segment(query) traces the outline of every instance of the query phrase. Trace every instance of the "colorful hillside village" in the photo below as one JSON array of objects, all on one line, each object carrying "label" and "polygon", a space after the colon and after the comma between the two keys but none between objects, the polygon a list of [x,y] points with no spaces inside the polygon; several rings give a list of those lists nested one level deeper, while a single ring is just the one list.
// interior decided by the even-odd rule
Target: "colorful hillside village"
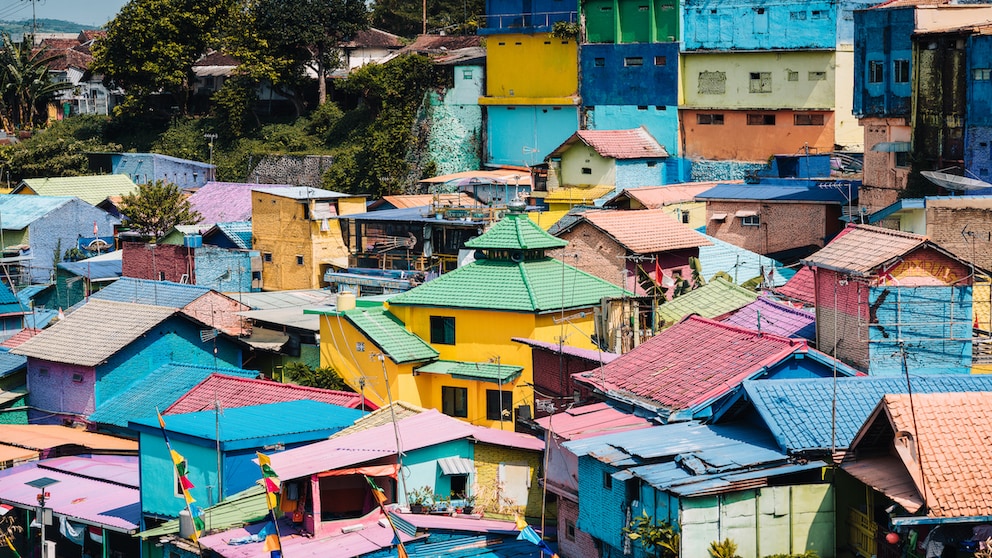
[{"label": "colorful hillside village", "polygon": [[[992,556],[992,81],[992,4],[918,0],[792,2],[672,0],[486,0],[486,16],[474,37],[422,36],[408,46],[375,29],[348,44],[357,61],[338,72],[417,51],[452,78],[427,104],[436,124],[425,135],[439,172],[402,194],[379,197],[326,189],[318,177],[283,160],[245,184],[213,180],[214,165],[151,153],[95,154],[100,171],[88,176],[24,179],[0,199],[0,556],[104,557],[567,558],[910,558]],[[133,234],[120,203],[154,179],[175,183],[198,218],[151,237]],[[234,70],[214,54],[197,63],[200,78]]]}]

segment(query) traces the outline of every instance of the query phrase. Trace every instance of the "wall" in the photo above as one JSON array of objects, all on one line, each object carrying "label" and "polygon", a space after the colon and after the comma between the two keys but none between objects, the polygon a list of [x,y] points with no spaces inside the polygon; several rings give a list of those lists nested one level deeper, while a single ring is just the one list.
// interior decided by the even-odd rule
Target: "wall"
[{"label": "wall", "polygon": [[587,100],[583,99],[587,105],[582,107],[586,130],[618,130],[631,129],[643,126],[667,151],[673,157],[680,151],[679,130],[679,112],[676,105],[662,105],[640,104],[635,106],[605,104],[592,106],[588,104]]},{"label": "wall", "polygon": [[553,0],[487,0],[485,13],[484,26],[478,29],[478,34],[483,35],[508,33],[547,33],[551,31],[554,23],[559,21],[572,22],[577,22],[577,2],[570,0],[564,2]]},{"label": "wall", "polygon": [[318,188],[322,187],[322,174],[333,164],[333,158],[329,156],[311,155],[302,156],[280,155],[267,155],[260,160],[250,174],[251,182],[261,184],[285,184],[299,186],[309,186]]},{"label": "wall", "polygon": [[679,52],[677,43],[654,43],[650,44],[599,45],[585,44],[580,47],[579,54],[580,71],[582,76],[581,93],[583,105],[659,105],[672,106],[678,104],[678,86]]},{"label": "wall", "polygon": [[646,2],[635,0],[589,0],[582,3],[582,14],[585,20],[586,42],[591,43],[644,43],[677,42],[680,38],[679,22],[680,14],[678,3],[674,0],[653,0]]},{"label": "wall", "polygon": [[[893,78],[893,65],[895,60],[907,60],[910,64],[910,76],[913,72],[912,47],[910,37],[915,27],[914,6],[858,11],[854,13],[855,32],[854,47],[854,91],[853,104],[855,116],[862,117],[908,116],[911,108],[911,82],[894,83]],[[869,78],[871,60],[880,63],[883,68],[882,80],[872,83]]]},{"label": "wall", "polygon": [[853,114],[853,95],[852,88],[846,85],[854,83],[854,53],[849,47],[845,50],[837,50],[835,54],[835,63],[834,67],[836,83],[841,85],[835,88],[834,113],[834,142],[851,151],[862,151],[864,146],[864,139],[863,132],[857,118]]},{"label": "wall", "polygon": [[[798,203],[770,203],[762,201],[724,201],[715,200],[707,202],[707,234],[745,249],[764,255],[807,246],[824,246],[826,240],[841,229],[840,208],[834,204]],[[754,211],[758,213],[760,226],[742,226],[742,218],[733,216],[738,211]],[[714,213],[723,213],[728,216],[722,222],[711,219]]]},{"label": "wall", "polygon": [[[378,407],[390,404],[390,394],[394,400],[403,400],[422,407],[419,391],[412,375],[412,364],[397,365],[392,359],[386,357],[381,362],[373,356],[380,352],[379,348],[347,321],[337,316],[322,314],[320,318],[320,366],[334,368],[348,385],[355,391],[361,393]],[[364,387],[360,381],[364,377]],[[387,377],[389,384],[387,389]]]},{"label": "wall", "polygon": [[236,314],[240,312],[251,310],[251,307],[216,291],[211,291],[190,303],[182,309],[184,314],[191,316],[208,326],[212,326],[228,334],[236,337],[250,333],[250,329],[245,318]]},{"label": "wall", "polygon": [[[577,528],[606,545],[618,549],[623,547],[623,534],[622,529],[626,526],[624,510],[626,505],[626,482],[612,478],[612,488],[606,488],[604,484],[604,475],[616,473],[617,469],[589,456],[580,456],[578,460],[579,495],[580,500]],[[607,554],[612,556],[623,555],[621,552]]]},{"label": "wall", "polygon": [[634,188],[642,186],[660,186],[677,180],[669,181],[665,175],[664,159],[645,160],[640,158],[631,160],[618,160],[616,164],[616,193],[626,188]]},{"label": "wall", "polygon": [[[562,103],[562,98],[578,95],[578,46],[574,40],[557,39],[545,34],[533,35],[510,34],[490,37],[487,41],[486,78],[486,96],[500,98],[507,97],[533,99],[522,104],[541,104]],[[485,101],[491,104],[507,104],[508,100],[500,99],[496,101]],[[543,98],[555,99],[547,103],[537,101]],[[542,79],[533,79],[538,75]]]},{"label": "wall", "polygon": [[[580,186],[615,185],[617,180],[615,159],[611,158],[605,158],[600,155],[591,147],[578,140],[562,154],[560,165],[560,183],[563,187]],[[588,173],[583,171],[589,169]]]},{"label": "wall", "polygon": [[[908,166],[896,167],[896,154],[872,150],[880,142],[911,142],[912,130],[907,121],[901,118],[890,119],[869,117],[860,120],[864,130],[864,144],[863,173],[864,187],[869,189],[869,193],[860,192],[859,205],[868,206],[872,212],[890,205],[884,200],[894,198],[898,192],[905,189],[910,170]],[[870,192],[871,188],[888,189],[894,192],[884,199],[877,199]]]},{"label": "wall", "polygon": [[253,283],[252,259],[256,259],[258,265],[261,261],[260,252],[254,250],[250,251],[231,249],[225,249],[206,245],[199,248],[194,249],[194,266],[196,271],[195,284],[223,292],[251,292],[262,290],[257,285],[261,282]]},{"label": "wall", "polygon": [[[440,474],[440,470],[437,464],[437,460],[445,457],[458,456],[472,459],[479,449],[465,439],[459,439],[411,451],[403,457],[403,474],[406,475],[405,485],[408,493],[423,486],[429,486],[434,494],[445,496],[450,496],[450,480],[445,476]],[[476,462],[476,474],[469,476],[469,487],[473,486],[473,482],[478,483],[478,472],[479,464]],[[398,491],[402,490],[403,484],[398,482]],[[402,502],[406,503],[405,494]]]},{"label": "wall", "polygon": [[472,66],[456,66],[450,69],[453,74],[453,86],[441,94],[435,91],[428,92],[429,118],[431,125],[428,135],[428,146],[429,156],[437,165],[438,175],[448,174],[481,168],[482,138],[483,127],[482,110],[478,103],[478,98],[483,94],[484,66]]},{"label": "wall", "polygon": [[542,162],[547,155],[560,145],[578,129],[578,112],[575,106],[551,105],[523,106],[490,106],[486,107],[487,121],[485,162],[498,165],[516,165],[527,166]]},{"label": "wall", "polygon": [[[96,403],[94,394],[95,384],[94,368],[42,360],[31,357],[28,361],[26,377],[28,393],[27,404],[38,411],[29,411],[32,423],[45,418],[54,412],[87,416],[95,411]],[[74,373],[83,377],[80,383],[72,380]],[[41,376],[41,369],[47,369],[47,376]]]},{"label": "wall", "polygon": [[[328,221],[327,231],[320,231],[321,223],[305,219],[306,201],[281,197],[258,191],[252,191],[253,247],[263,254],[262,280],[264,290],[311,289],[320,288],[322,280],[321,262],[336,256],[347,256],[347,249],[343,246],[338,220],[332,219]],[[271,261],[267,261],[266,253],[271,255]],[[303,262],[299,263],[298,256],[302,256]]]},{"label": "wall", "polygon": [[480,443],[475,445],[476,481],[479,498],[475,504],[489,510],[493,509],[487,506],[486,496],[494,494],[494,487],[500,484],[499,477],[500,464],[526,464],[530,469],[530,476],[527,493],[527,502],[518,504],[524,505],[524,515],[528,517],[541,517],[543,497],[539,476],[542,465],[542,452],[524,450],[508,447]]},{"label": "wall", "polygon": [[[758,52],[736,52],[684,53],[680,58],[682,68],[684,108],[748,108],[776,109],[791,108],[811,110],[832,110],[835,104],[836,64],[834,51]],[[770,84],[768,92],[751,92],[751,73],[770,72]],[[700,73],[716,79],[721,72],[725,77],[722,93],[716,81],[705,82],[700,86]],[[825,80],[811,80],[809,74],[814,71],[825,72]],[[799,72],[796,81],[789,81],[789,72]]]},{"label": "wall", "polygon": [[967,110],[966,85],[966,55],[959,35],[943,34],[914,39],[914,51],[916,66],[913,111],[913,161],[921,168],[946,168],[952,164],[964,161],[964,118]]},{"label": "wall", "polygon": [[205,163],[171,158],[153,154],[144,154],[127,153],[113,156],[113,174],[124,174],[128,176],[137,184],[160,180],[177,185],[182,189],[189,188],[195,188],[205,185],[210,178],[210,167]]},{"label": "wall", "polygon": [[[789,110],[755,110],[751,111],[718,109],[706,110],[681,109],[679,112],[684,135],[683,156],[689,158],[746,161],[766,161],[771,155],[796,153],[808,146],[821,152],[832,151],[834,143],[833,112],[814,112],[809,114],[823,115],[823,125],[794,125],[795,116],[808,113]],[[747,125],[748,114],[773,115],[775,125]],[[721,125],[699,124],[699,114],[705,115],[722,114],[725,122]],[[700,178],[704,180],[713,180],[717,178]]]},{"label": "wall", "polygon": [[[925,234],[935,243],[965,260],[974,262],[978,266],[985,269],[992,269],[992,199],[986,198],[956,197],[954,198],[927,198],[926,203],[926,229]],[[968,232],[963,236],[964,231]]]},{"label": "wall", "polygon": [[[120,220],[99,209],[78,199],[72,199],[30,224],[26,241],[29,246],[34,259],[29,262],[31,279],[34,283],[48,283],[54,279],[54,266],[53,256],[57,247],[63,255],[67,249],[76,248],[79,237],[92,237],[95,222],[101,232],[112,231],[116,225],[120,225]],[[14,244],[9,237],[5,237],[5,242],[8,246]]]},{"label": "wall", "polygon": [[972,174],[964,173],[972,178],[976,177],[987,182],[992,180],[992,130],[992,79],[976,79],[975,71],[992,68],[992,35],[976,35],[968,38],[967,48],[968,66],[967,75],[967,113],[965,125],[965,166]]},{"label": "wall", "polygon": [[816,346],[823,351],[862,371],[867,371],[869,366],[867,321],[868,323],[868,312],[863,302],[868,298],[868,287],[860,281],[841,281],[841,275],[831,270],[814,268],[816,311]]},{"label": "wall", "polygon": [[685,33],[684,42],[686,50],[707,49],[735,49],[744,50],[773,49],[834,48],[836,43],[836,3],[824,0],[817,0],[800,3],[773,2],[749,0],[720,1],[708,0],[685,0]]},{"label": "wall", "polygon": [[[607,234],[595,227],[585,222],[580,222],[569,230],[559,235],[562,240],[568,241],[568,246],[563,249],[568,256],[567,263],[585,272],[616,285],[621,285],[621,277],[626,276],[623,258],[627,255],[627,250]],[[563,251],[557,250],[550,253],[561,260]],[[627,280],[628,286],[631,280]]]},{"label": "wall", "polygon": [[[742,180],[749,175],[767,167],[767,162],[729,161],[697,160],[691,162],[690,181],[695,182]],[[705,214],[704,221],[700,226],[705,226]]]},{"label": "wall", "polygon": [[124,277],[129,277],[152,280],[163,280],[182,283],[191,283],[195,270],[195,258],[192,250],[179,245],[161,245],[132,242],[123,242],[122,273]]},{"label": "wall", "polygon": [[487,391],[491,390],[512,393],[512,401],[511,408],[516,412],[517,407],[523,405],[532,406],[533,388],[522,383],[518,375],[511,380],[505,379],[501,388],[497,382],[480,381],[465,379],[457,379],[445,374],[420,373],[415,376],[420,405],[426,408],[443,409],[442,387],[466,388],[467,392],[467,417],[458,419],[474,425],[497,429],[514,430],[514,416],[506,417],[503,421],[487,419]]},{"label": "wall", "polygon": [[[176,496],[175,468],[161,433],[151,434],[142,431],[139,436],[139,469],[141,477],[141,509],[143,514],[175,518],[185,507],[185,501],[181,494]],[[190,494],[196,501],[196,505],[203,508],[218,502],[217,493],[218,488],[217,457],[215,448],[185,443],[174,433],[170,440],[174,450],[187,459],[188,467],[188,477],[194,488],[190,489]]]},{"label": "wall", "polygon": [[[575,527],[578,521],[579,507],[578,503],[559,496],[558,501],[558,553],[563,558],[597,558],[601,556],[595,543],[591,536]],[[574,528],[574,537],[570,538],[568,534],[569,525]]]}]

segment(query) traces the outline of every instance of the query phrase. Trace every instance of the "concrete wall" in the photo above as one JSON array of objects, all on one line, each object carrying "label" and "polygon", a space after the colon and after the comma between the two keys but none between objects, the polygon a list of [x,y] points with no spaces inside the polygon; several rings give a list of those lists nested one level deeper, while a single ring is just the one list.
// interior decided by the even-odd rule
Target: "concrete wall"
[{"label": "concrete wall", "polygon": [[617,184],[617,169],[616,160],[612,158],[605,158],[600,155],[591,147],[578,140],[562,154],[560,164],[559,182],[561,186],[585,186],[608,185],[613,186]]},{"label": "concrete wall", "polygon": [[[861,120],[864,132],[864,141],[863,178],[865,187],[894,190],[893,198],[897,192],[905,189],[910,170],[907,157],[904,166],[897,166],[897,154],[893,153],[873,150],[876,145],[883,142],[911,142],[912,131],[907,121],[901,118],[884,118],[866,117]],[[869,207],[871,211],[876,211],[888,205],[884,199],[876,200],[870,193],[861,192],[860,205]]]},{"label": "concrete wall", "polygon": [[863,132],[856,117],[853,113],[853,90],[848,86],[854,82],[854,52],[847,46],[845,50],[837,50],[835,54],[835,78],[838,85],[835,89],[834,114],[834,140],[836,144],[843,146],[849,150],[862,151],[864,144]]},{"label": "concrete wall", "polygon": [[285,155],[267,155],[260,160],[250,174],[251,182],[262,184],[284,184],[300,186],[322,187],[322,175],[333,163],[332,157],[316,155],[297,156]]},{"label": "concrete wall", "polygon": [[[26,378],[28,393],[27,404],[39,411],[29,413],[32,419],[42,420],[53,412],[86,416],[95,411],[96,405],[94,392],[95,388],[95,376],[94,369],[90,367],[60,363],[32,358],[28,359]],[[74,375],[80,375],[83,381],[77,382],[72,379]]]},{"label": "concrete wall", "polygon": [[583,116],[586,129],[595,130],[616,130],[631,129],[643,126],[667,151],[673,157],[680,152],[678,112],[677,106],[655,105],[650,104],[630,105],[615,105],[607,104],[592,106],[583,106]]},{"label": "concrete wall", "polygon": [[[679,113],[684,135],[683,156],[689,158],[746,161],[766,161],[772,154],[796,153],[808,146],[822,152],[832,151],[834,143],[833,113],[820,111],[809,113],[785,109],[777,110],[681,109]],[[774,125],[748,125],[748,114],[755,115],[767,115],[774,118]],[[823,125],[795,125],[796,116],[804,117],[806,115],[820,115],[823,120]],[[722,115],[724,124],[710,124],[700,123],[700,115]],[[715,178],[701,178],[706,181]]]},{"label": "concrete wall", "polygon": [[[532,35],[516,34],[501,34],[487,39],[486,82],[487,97],[508,97],[533,99],[570,97],[578,94],[578,46],[574,40],[557,39],[545,34]],[[543,104],[532,100],[529,104]]]},{"label": "concrete wall", "polygon": [[[855,116],[864,117],[908,116],[911,108],[911,82],[893,82],[893,66],[895,60],[906,60],[910,62],[909,72],[913,74],[912,46],[910,37],[915,27],[914,6],[881,9],[856,11],[854,15],[855,28],[854,51],[854,91],[853,104]],[[873,83],[870,79],[870,62],[880,63],[883,69],[882,80]]]},{"label": "concrete wall", "polygon": [[[79,199],[72,199],[29,225],[27,229],[27,238],[21,241],[29,245],[33,260],[25,263],[30,267],[30,279],[36,283],[47,283],[53,280],[55,275],[54,254],[57,247],[60,251],[60,257],[67,249],[76,248],[79,237],[92,237],[94,222],[103,233],[113,230],[115,226],[121,224],[119,219]],[[15,244],[5,232],[5,244],[11,245]]]},{"label": "concrete wall", "polygon": [[113,174],[125,174],[137,184],[147,183],[159,180],[174,184],[182,188],[196,188],[204,185],[211,179],[209,164],[201,162],[175,159],[154,154],[146,154],[127,153],[112,156]]},{"label": "concrete wall", "polygon": [[[767,161],[758,162],[729,160],[725,161],[713,160],[693,160],[691,164],[689,181],[696,182],[742,180],[750,174],[767,167]],[[705,226],[705,217],[701,226]]]},{"label": "concrete wall", "polygon": [[646,2],[638,0],[589,0],[582,3],[582,15],[585,21],[585,34],[587,43],[644,43],[677,42],[680,38],[680,13],[678,3],[674,0],[653,0]]},{"label": "concrete wall", "polygon": [[435,91],[428,92],[429,118],[431,125],[428,135],[428,149],[430,159],[436,163],[438,174],[448,174],[481,168],[482,140],[483,127],[482,110],[478,103],[478,99],[483,93],[484,66],[459,66],[453,68],[453,87],[445,91],[443,95]]},{"label": "concrete wall", "polygon": [[130,242],[123,243],[122,272],[123,276],[144,279],[191,283],[195,276],[195,263],[194,250],[178,245],[161,245]]},{"label": "concrete wall", "polygon": [[687,0],[684,4],[685,33],[684,44],[685,50],[708,49],[732,49],[745,50],[772,49],[834,48],[836,44],[837,18],[837,3],[824,0],[807,1],[802,3],[786,2],[772,2],[761,0]]},{"label": "concrete wall", "polygon": [[579,52],[579,60],[582,79],[581,94],[584,105],[661,105],[670,106],[678,104],[678,87],[679,53],[677,43],[653,43],[649,44],[624,44],[620,45],[606,44],[583,44]]},{"label": "concrete wall", "polygon": [[496,486],[506,487],[506,483],[500,480],[500,464],[526,465],[530,470],[530,478],[527,487],[515,486],[515,492],[523,492],[526,488],[527,502],[517,502],[518,506],[522,507],[524,515],[528,517],[541,517],[543,494],[538,474],[542,466],[543,453],[487,444],[475,444],[475,458],[477,475],[473,489],[479,496],[475,506],[481,506],[488,511],[494,511],[496,502],[486,496],[495,495]]},{"label": "concrete wall", "polygon": [[[840,207],[834,204],[798,203],[771,203],[760,201],[724,201],[714,200],[707,202],[707,234],[745,249],[764,255],[807,246],[824,246],[827,240],[842,228],[840,217]],[[756,211],[760,222],[759,226],[742,225],[742,218],[733,216],[738,211]],[[727,214],[725,220],[717,221],[711,218],[717,213]]]},{"label": "concrete wall", "polygon": [[256,250],[246,251],[234,249],[230,250],[205,245],[194,250],[195,284],[207,287],[223,292],[251,292],[260,290],[260,282],[253,282],[252,260],[260,261],[260,252]]},{"label": "concrete wall", "polygon": [[542,162],[549,153],[560,145],[578,129],[578,107],[563,105],[539,105],[535,106],[519,105],[487,106],[486,162],[499,165],[531,165]]},{"label": "concrete wall", "polygon": [[[590,456],[581,456],[578,460],[579,493],[580,497],[578,522],[576,528],[616,550],[623,548],[623,528],[627,525],[624,511],[626,504],[626,482],[613,478],[611,489],[605,486],[604,477],[619,471],[617,469],[605,464]],[[605,555],[618,556],[624,553],[615,551]]]},{"label": "concrete wall", "polygon": [[643,186],[658,186],[677,181],[668,179],[665,175],[664,159],[644,160],[638,160],[617,160],[616,165],[616,173],[615,186],[618,193],[626,188],[635,188]]}]

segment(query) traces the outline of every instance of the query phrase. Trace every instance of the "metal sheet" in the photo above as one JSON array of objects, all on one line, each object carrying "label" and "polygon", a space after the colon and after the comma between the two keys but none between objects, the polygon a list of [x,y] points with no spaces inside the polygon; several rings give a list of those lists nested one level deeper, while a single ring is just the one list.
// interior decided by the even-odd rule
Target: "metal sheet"
[{"label": "metal sheet", "polygon": [[475,465],[473,461],[469,459],[460,457],[450,457],[437,460],[443,475],[466,475],[475,473]]}]

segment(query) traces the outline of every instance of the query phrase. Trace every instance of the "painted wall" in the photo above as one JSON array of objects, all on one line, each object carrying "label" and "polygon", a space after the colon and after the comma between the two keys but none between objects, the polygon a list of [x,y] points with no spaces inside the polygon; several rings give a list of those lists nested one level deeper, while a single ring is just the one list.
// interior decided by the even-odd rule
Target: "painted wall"
[{"label": "painted wall", "polygon": [[800,3],[788,2],[770,2],[758,0],[686,0],[684,12],[685,27],[684,46],[685,50],[710,49],[732,49],[743,50],[819,48],[830,49],[835,48],[837,37],[837,3],[824,0],[817,0]]},{"label": "painted wall", "polygon": [[680,16],[678,2],[674,0],[651,0],[647,2],[636,0],[586,0],[582,5],[582,14],[585,20],[586,42],[591,43],[654,43],[665,42],[674,43],[680,40]]},{"label": "painted wall", "polygon": [[[405,480],[406,490],[410,492],[424,486],[430,487],[433,494],[438,494],[442,496],[450,496],[450,478],[442,474],[437,464],[438,459],[455,456],[473,459],[476,448],[467,440],[461,439],[430,446],[411,451],[403,457],[403,474],[407,475]],[[476,479],[477,475],[469,475],[469,487]],[[407,502],[405,493],[402,497],[403,504]]]},{"label": "painted wall", "polygon": [[965,49],[959,47],[959,35],[944,34],[914,39],[915,72],[913,114],[913,160],[922,168],[940,169],[957,164],[964,164],[964,121],[967,110],[967,70]]},{"label": "painted wall", "polygon": [[[811,110],[833,110],[835,103],[835,86],[840,87],[835,69],[837,56],[834,51],[742,52],[684,53],[680,58],[682,69],[684,108],[751,108],[774,109],[791,108]],[[752,81],[752,75],[768,75]]]},{"label": "painted wall", "polygon": [[[758,200],[734,201],[711,200],[707,202],[707,217],[706,234],[748,250],[765,255],[797,248],[812,246],[821,247],[841,229],[843,224],[839,219],[842,210],[838,204],[796,203],[770,203]],[[760,222],[759,226],[744,225],[742,217],[734,217],[737,211],[756,211]],[[723,221],[717,221],[712,218],[717,212],[727,215]]]},{"label": "painted wall", "polygon": [[216,291],[210,291],[199,297],[185,306],[182,310],[183,313],[192,317],[203,323],[214,327],[234,337],[250,334],[250,329],[247,325],[247,319],[237,314],[241,312],[248,311],[252,309],[249,305],[241,303],[237,299],[226,296]]},{"label": "painted wall", "polygon": [[[732,110],[722,109],[704,110],[683,109],[679,111],[684,135],[683,156],[689,158],[746,161],[766,161],[772,154],[797,153],[806,146],[824,152],[832,150],[834,143],[833,112],[804,112],[788,110]],[[796,125],[796,117],[804,118],[811,115],[823,116],[823,125]],[[748,115],[766,116],[774,120],[774,125],[748,125]],[[721,180],[722,178],[704,176],[693,169],[693,180]],[[706,124],[710,115],[722,115],[723,124]],[[750,168],[742,168],[743,173]]]},{"label": "painted wall", "polygon": [[[92,237],[95,222],[101,232],[112,231],[116,225],[120,225],[120,220],[103,211],[79,199],[72,199],[41,218],[34,221],[27,228],[26,242],[29,246],[34,259],[28,262],[31,280],[36,283],[47,283],[53,281],[55,274],[55,267],[53,256],[57,247],[63,253],[68,249],[76,247],[79,237]],[[5,245],[13,245],[5,230]]]},{"label": "painted wall", "polygon": [[[254,275],[252,263],[253,258],[260,265],[260,252],[256,250],[249,251],[219,248],[207,245],[194,249],[195,284],[210,288],[222,292],[253,292],[261,290],[258,286],[260,282],[253,282]],[[262,277],[258,271],[258,278]]]},{"label": "painted wall", "polygon": [[527,497],[525,502],[519,501],[515,503],[523,509],[523,514],[528,517],[541,517],[543,496],[539,473],[542,469],[542,453],[538,452],[488,444],[475,444],[476,478],[472,488],[479,497],[475,505],[490,509],[497,508],[496,487],[509,479],[501,474],[501,469],[504,464],[517,465],[525,465],[531,470],[526,487],[516,486],[514,492],[520,493],[526,491]]},{"label": "painted wall", "polygon": [[992,35],[977,35],[967,38],[967,114],[965,124],[965,166],[973,175],[969,175],[985,181],[992,181],[992,79],[988,79],[989,70],[992,66]]},{"label": "painted wall", "polygon": [[482,140],[483,125],[482,118],[482,109],[478,103],[478,98],[483,94],[484,66],[457,66],[451,69],[453,86],[441,94],[435,91],[428,92],[429,119],[431,123],[427,145],[430,159],[437,163],[437,174],[448,174],[481,168]]},{"label": "painted wall", "polygon": [[616,165],[616,180],[615,184],[617,193],[626,188],[635,188],[643,186],[659,186],[669,183],[665,174],[664,158],[653,160],[617,160]]},{"label": "painted wall", "polygon": [[123,276],[151,280],[163,280],[182,283],[190,283],[195,276],[195,259],[193,255],[193,250],[180,245],[149,244],[137,242],[123,242],[122,271]]},{"label": "painted wall", "polygon": [[595,130],[615,130],[632,129],[643,125],[647,130],[669,153],[673,158],[680,150],[678,117],[679,113],[677,106],[671,105],[615,105],[605,104],[593,106],[583,106],[583,115],[586,129]]},{"label": "painted wall", "polygon": [[843,146],[850,150],[861,150],[864,145],[864,135],[863,130],[853,112],[853,91],[850,86],[854,81],[854,53],[849,46],[843,50],[839,49],[835,52],[835,61],[834,68],[836,81],[834,107],[834,140],[836,144]]},{"label": "painted wall", "polygon": [[[617,549],[623,548],[623,529],[626,525],[625,510],[627,503],[626,497],[627,483],[634,483],[634,480],[624,481],[612,477],[619,470],[590,456],[580,456],[578,460],[579,498],[579,513],[576,528],[600,540],[604,544]],[[606,481],[607,476],[611,478],[611,487],[607,488]],[[623,555],[622,552],[613,552],[605,555]],[[687,557],[692,554],[682,554]]]},{"label": "painted wall", "polygon": [[510,33],[539,33],[550,32],[554,24],[559,21],[570,22],[578,22],[577,8],[579,3],[574,0],[486,0],[486,14],[484,26],[478,29],[478,34],[483,35]]},{"label": "painted wall", "polygon": [[[139,469],[141,477],[141,508],[143,514],[174,518],[185,508],[185,501],[181,493],[177,493],[175,469],[166,445],[161,436],[142,432],[139,436]],[[190,494],[196,501],[196,505],[202,508],[218,502],[218,478],[216,449],[185,443],[174,434],[170,439],[173,449],[186,458],[189,470],[188,477],[194,488],[190,489]]]},{"label": "painted wall", "polygon": [[[578,46],[574,40],[556,39],[547,34],[530,35],[518,34],[501,34],[487,39],[486,80],[486,96],[500,98],[508,97],[530,99],[520,104],[545,104],[536,99],[548,98],[555,99],[552,103],[562,103],[561,98],[578,95]],[[509,104],[508,100],[500,99],[489,104]],[[540,79],[533,78],[540,75]]]},{"label": "painted wall", "polygon": [[[897,154],[873,150],[876,145],[883,142],[911,142],[912,131],[907,120],[902,118],[887,118],[865,117],[861,120],[864,133],[863,181],[869,192],[859,192],[859,205],[868,207],[870,211],[876,211],[885,207],[894,202],[897,192],[905,188],[910,170],[908,155],[903,166],[897,166]],[[886,189],[891,191],[888,196],[871,194],[870,188]]]},{"label": "painted wall", "polygon": [[579,52],[579,61],[582,78],[581,94],[584,105],[676,105],[678,101],[678,86],[679,52],[677,43],[655,43],[651,44],[583,44]]},{"label": "painted wall", "polygon": [[[854,95],[853,102],[854,112],[858,117],[871,116],[879,117],[894,116],[909,116],[911,105],[911,86],[909,81],[896,83],[893,78],[894,60],[906,60],[909,64],[909,74],[913,74],[912,46],[910,37],[915,27],[914,6],[856,11],[854,15],[855,28],[854,51]],[[873,82],[870,78],[871,61],[882,66],[882,80]]]},{"label": "painted wall", "polygon": [[[28,359],[26,378],[28,393],[27,402],[32,408],[44,410],[44,413],[29,410],[29,417],[32,423],[37,422],[52,424],[61,424],[60,417],[54,417],[52,421],[44,421],[52,412],[87,416],[95,410],[95,374],[92,367],[81,366],[42,360],[32,357]],[[81,378],[81,381],[74,381],[74,376]]]},{"label": "painted wall", "polygon": [[548,105],[528,106],[511,105],[511,106],[487,106],[486,162],[491,164],[527,166],[542,162],[547,155],[560,145],[578,129],[578,111],[576,106]]},{"label": "painted wall", "polygon": [[[767,167],[767,161],[752,162],[746,161],[736,161],[730,160],[726,161],[714,160],[695,160],[691,162],[690,179],[685,181],[697,182],[702,181],[719,181],[742,180],[748,175]],[[704,221],[701,226],[705,226],[705,214]]]},{"label": "painted wall", "polygon": [[193,188],[203,186],[210,178],[210,166],[206,163],[169,157],[148,153],[125,153],[112,155],[113,174],[125,174],[137,184],[145,183],[160,180],[177,185],[181,188]]},{"label": "painted wall", "polygon": [[562,154],[558,173],[560,185],[565,186],[580,186],[615,185],[617,180],[616,160],[612,158],[605,158],[600,155],[591,147],[580,141],[574,144]]},{"label": "painted wall", "polygon": [[[964,196],[926,198],[925,215],[920,215],[916,224],[923,226],[913,231],[926,235],[935,243],[965,260],[969,261],[986,270],[992,269],[992,198]],[[961,235],[966,228],[968,235]],[[919,214],[925,210],[917,210]]]}]

